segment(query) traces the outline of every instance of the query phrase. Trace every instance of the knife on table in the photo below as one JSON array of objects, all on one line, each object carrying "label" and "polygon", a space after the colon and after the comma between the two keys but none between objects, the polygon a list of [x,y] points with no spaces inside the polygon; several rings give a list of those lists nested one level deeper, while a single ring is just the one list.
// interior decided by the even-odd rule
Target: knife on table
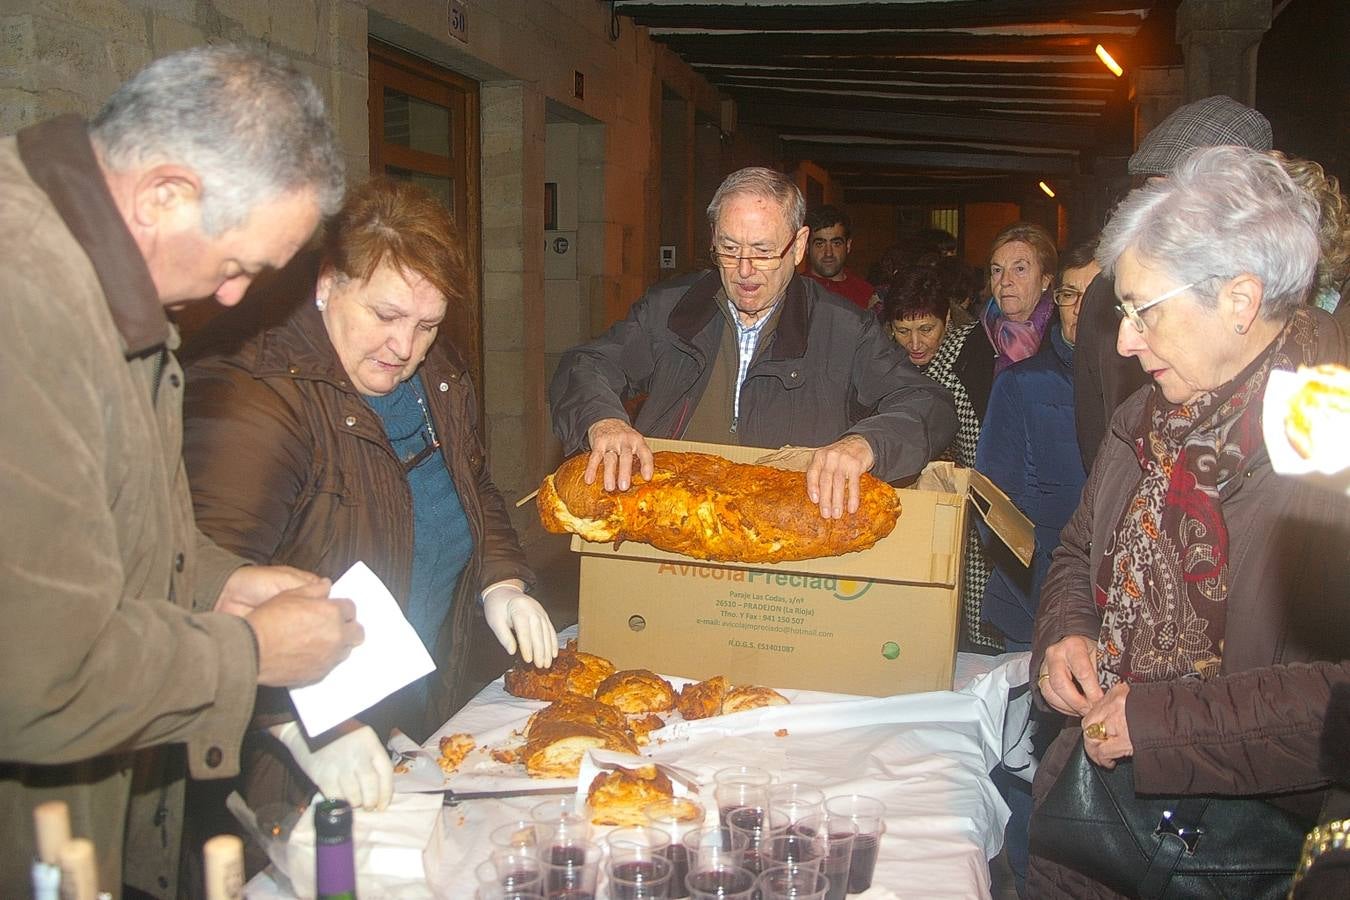
[{"label": "knife on table", "polygon": [[444,790],[443,806],[454,806],[465,800],[558,795],[575,794],[578,789],[574,786],[565,786],[478,791],[457,791],[449,789]]}]

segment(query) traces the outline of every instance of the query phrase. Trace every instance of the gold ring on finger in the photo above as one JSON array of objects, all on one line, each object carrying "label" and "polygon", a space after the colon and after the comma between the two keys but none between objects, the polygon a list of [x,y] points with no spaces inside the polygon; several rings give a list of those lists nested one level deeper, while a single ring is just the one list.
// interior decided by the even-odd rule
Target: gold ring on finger
[{"label": "gold ring on finger", "polygon": [[1104,722],[1096,722],[1085,726],[1083,729],[1084,736],[1095,741],[1103,741],[1111,737],[1108,733]]}]

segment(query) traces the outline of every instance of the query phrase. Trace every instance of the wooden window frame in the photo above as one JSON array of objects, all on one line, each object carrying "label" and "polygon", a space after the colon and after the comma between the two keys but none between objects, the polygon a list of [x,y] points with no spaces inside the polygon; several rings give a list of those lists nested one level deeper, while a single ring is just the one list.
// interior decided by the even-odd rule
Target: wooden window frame
[{"label": "wooden window frame", "polygon": [[[480,102],[477,82],[372,38],[369,42],[369,124],[370,168],[372,175],[384,174],[386,165],[434,176],[453,178],[456,183],[453,214],[465,242],[467,309],[450,310],[446,318],[452,327],[449,335],[464,358],[477,390],[481,421],[484,391],[483,364],[480,191]],[[454,111],[449,158],[384,141],[384,91],[386,87]]]}]

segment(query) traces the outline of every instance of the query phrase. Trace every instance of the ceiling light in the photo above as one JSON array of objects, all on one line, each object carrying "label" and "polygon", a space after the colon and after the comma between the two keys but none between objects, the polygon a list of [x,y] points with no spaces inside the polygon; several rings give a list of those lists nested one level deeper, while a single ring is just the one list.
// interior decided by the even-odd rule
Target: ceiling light
[{"label": "ceiling light", "polygon": [[1038,182],[1040,189],[1049,197],[1053,199],[1056,195],[1054,191],[1044,180]]},{"label": "ceiling light", "polygon": [[1097,56],[1101,61],[1115,76],[1120,77],[1123,75],[1123,69],[1113,58],[1103,45],[1097,44],[1095,48],[1095,52]]}]

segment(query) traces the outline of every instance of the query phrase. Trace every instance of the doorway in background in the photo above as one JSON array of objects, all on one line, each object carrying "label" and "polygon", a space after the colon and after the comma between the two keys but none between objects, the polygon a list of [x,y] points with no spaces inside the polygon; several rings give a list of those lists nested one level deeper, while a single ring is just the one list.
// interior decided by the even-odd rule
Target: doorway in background
[{"label": "doorway in background", "polygon": [[371,172],[415,182],[439,197],[451,211],[465,241],[467,269],[466,306],[448,310],[445,327],[467,361],[478,392],[481,413],[483,390],[482,312],[479,171],[479,100],[478,83],[426,60],[372,39],[369,44],[369,107]]}]

